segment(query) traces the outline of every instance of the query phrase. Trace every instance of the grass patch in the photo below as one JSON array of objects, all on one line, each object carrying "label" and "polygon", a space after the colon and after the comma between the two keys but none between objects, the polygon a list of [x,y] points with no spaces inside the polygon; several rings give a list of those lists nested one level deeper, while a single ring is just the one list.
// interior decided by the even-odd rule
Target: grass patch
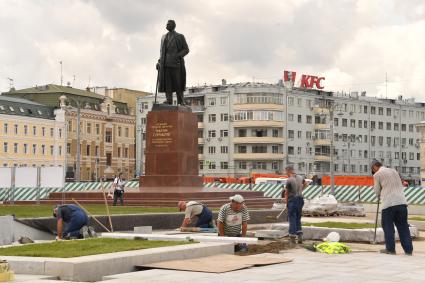
[{"label": "grass patch", "polygon": [[[332,228],[352,229],[370,228],[374,228],[376,224],[368,223],[354,223],[334,222],[321,222],[319,223],[302,223],[303,226],[325,227]],[[377,227],[380,227],[379,223]]]},{"label": "grass patch", "polygon": [[410,217],[408,218],[409,220],[418,221],[425,221],[425,217],[415,216],[414,217]]},{"label": "grass patch", "polygon": [[[9,215],[13,214],[19,218],[46,217],[52,217],[52,211],[53,205],[0,205],[0,215]],[[114,207],[110,207],[110,213],[114,215],[125,214],[139,214],[150,213],[173,212],[178,212],[178,208],[168,207],[146,207],[124,206],[116,206]],[[96,215],[106,215],[106,210],[105,205],[84,205],[84,208],[88,210],[91,214]]]},{"label": "grass patch", "polygon": [[66,241],[58,241],[49,243],[35,244],[29,244],[21,246],[2,248],[0,248],[0,255],[5,256],[21,256],[44,257],[67,258],[109,253],[124,251],[147,249],[161,247],[182,245],[186,244],[190,244],[190,242],[176,241],[157,241],[137,240],[117,239],[99,238],[97,239],[74,240]]}]

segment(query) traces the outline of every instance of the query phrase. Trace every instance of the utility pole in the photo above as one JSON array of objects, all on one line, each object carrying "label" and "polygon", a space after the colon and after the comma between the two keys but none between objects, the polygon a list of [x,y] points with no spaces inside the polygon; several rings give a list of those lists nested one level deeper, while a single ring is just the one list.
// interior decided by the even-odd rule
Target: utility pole
[{"label": "utility pole", "polygon": [[14,80],[11,78],[7,78],[9,81],[9,90],[12,90],[14,87]]}]

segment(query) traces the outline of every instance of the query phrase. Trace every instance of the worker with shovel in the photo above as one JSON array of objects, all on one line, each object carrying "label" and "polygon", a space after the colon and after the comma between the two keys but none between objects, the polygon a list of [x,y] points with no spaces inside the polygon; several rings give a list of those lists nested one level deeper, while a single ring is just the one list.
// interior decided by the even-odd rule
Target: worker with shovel
[{"label": "worker with shovel", "polygon": [[213,215],[210,209],[205,205],[199,202],[194,201],[190,201],[186,203],[185,201],[179,201],[178,204],[179,210],[185,212],[185,217],[182,223],[181,228],[187,227],[195,217],[197,219],[195,226],[201,228],[214,228],[215,226],[213,220]]},{"label": "worker with shovel", "polygon": [[301,244],[303,243],[303,235],[301,223],[302,209],[304,204],[304,200],[302,194],[303,190],[306,185],[304,178],[294,172],[294,168],[291,166],[287,166],[286,171],[288,178],[286,184],[286,189],[282,193],[282,198],[284,198],[287,206],[288,214],[289,229],[290,243],[295,245],[298,236],[298,243]]},{"label": "worker with shovel", "polygon": [[412,239],[410,233],[408,222],[408,217],[407,202],[404,193],[400,177],[396,170],[383,166],[378,160],[374,159],[371,164],[371,168],[374,180],[374,185],[373,189],[378,197],[382,202],[381,220],[384,233],[386,248],[380,251],[381,253],[390,254],[396,254],[395,247],[395,234],[394,225],[396,225],[402,247],[406,255],[412,255],[413,250]]}]

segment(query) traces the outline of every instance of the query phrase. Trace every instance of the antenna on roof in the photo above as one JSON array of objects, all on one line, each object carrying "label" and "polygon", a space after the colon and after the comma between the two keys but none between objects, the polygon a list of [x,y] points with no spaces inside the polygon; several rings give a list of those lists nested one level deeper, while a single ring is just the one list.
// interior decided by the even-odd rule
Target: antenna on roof
[{"label": "antenna on roof", "polygon": [[63,84],[63,62],[61,61],[59,61],[60,65],[60,77],[61,87]]},{"label": "antenna on roof", "polygon": [[11,78],[7,78],[9,81],[9,89],[12,90],[14,89],[14,80]]},{"label": "antenna on roof", "polygon": [[73,75],[73,83],[72,85],[75,89],[75,85],[76,75]]}]

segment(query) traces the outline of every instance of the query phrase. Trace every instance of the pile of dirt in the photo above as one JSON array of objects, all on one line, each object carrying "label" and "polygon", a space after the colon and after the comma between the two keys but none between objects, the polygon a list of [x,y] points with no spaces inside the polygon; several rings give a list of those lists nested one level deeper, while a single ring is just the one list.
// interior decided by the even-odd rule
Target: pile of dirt
[{"label": "pile of dirt", "polygon": [[235,255],[244,256],[257,254],[266,253],[278,253],[283,250],[287,250],[296,247],[290,245],[288,240],[277,240],[266,244],[250,244],[248,247],[248,251],[246,252],[239,252],[235,253]]}]

